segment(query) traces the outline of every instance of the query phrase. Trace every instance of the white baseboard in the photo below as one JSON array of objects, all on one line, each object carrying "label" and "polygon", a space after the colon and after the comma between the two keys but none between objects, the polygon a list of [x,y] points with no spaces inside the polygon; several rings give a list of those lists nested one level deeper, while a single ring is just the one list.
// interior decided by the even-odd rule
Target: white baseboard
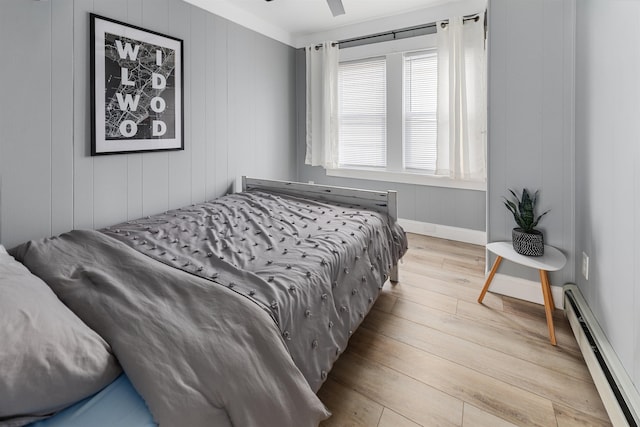
[{"label": "white baseboard", "polygon": [[442,225],[422,222],[413,220],[399,218],[398,222],[403,228],[407,232],[463,242],[480,245],[486,245],[486,231],[481,231]]},{"label": "white baseboard", "polygon": [[[539,304],[544,304],[540,282],[539,282],[498,273],[493,278],[489,291]],[[556,308],[563,309],[563,290],[561,286],[551,286],[552,296],[553,294],[554,304]]]}]

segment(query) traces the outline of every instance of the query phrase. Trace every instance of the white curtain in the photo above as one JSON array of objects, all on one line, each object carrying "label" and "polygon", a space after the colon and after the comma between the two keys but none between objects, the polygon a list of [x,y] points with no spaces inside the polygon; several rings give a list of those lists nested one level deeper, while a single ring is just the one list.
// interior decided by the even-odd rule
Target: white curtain
[{"label": "white curtain", "polygon": [[437,22],[438,74],[438,95],[437,118],[438,122],[436,174],[464,180],[486,181],[486,113],[487,109],[486,80],[486,55],[484,35],[484,14],[481,13],[478,20],[468,20],[463,23],[463,17],[455,17],[448,20],[448,24]]},{"label": "white curtain", "polygon": [[305,163],[314,166],[321,166],[325,168],[336,168],[338,164],[338,63],[338,44],[334,42],[325,42],[320,45],[309,46],[305,48],[306,54],[306,152]]}]

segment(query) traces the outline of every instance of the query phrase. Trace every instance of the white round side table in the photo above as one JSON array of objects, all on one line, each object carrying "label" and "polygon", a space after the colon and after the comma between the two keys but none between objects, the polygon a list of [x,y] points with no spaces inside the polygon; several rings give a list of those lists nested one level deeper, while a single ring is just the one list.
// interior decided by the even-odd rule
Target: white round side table
[{"label": "white round side table", "polygon": [[481,303],[503,258],[507,259],[518,264],[537,269],[539,270],[547,322],[551,344],[556,346],[556,341],[552,315],[554,307],[554,304],[547,272],[561,270],[566,263],[566,257],[561,251],[554,247],[547,245],[544,246],[544,255],[540,257],[532,257],[519,254],[514,250],[511,242],[494,242],[486,245],[487,250],[497,255],[497,257],[492,267],[478,300]]}]

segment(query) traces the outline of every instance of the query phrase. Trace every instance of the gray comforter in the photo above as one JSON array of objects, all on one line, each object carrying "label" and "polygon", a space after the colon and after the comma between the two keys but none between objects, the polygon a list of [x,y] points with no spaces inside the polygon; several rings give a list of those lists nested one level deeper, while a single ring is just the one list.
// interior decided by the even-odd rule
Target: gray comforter
[{"label": "gray comforter", "polygon": [[98,232],[75,231],[42,241],[32,241],[14,250],[16,257],[51,286],[61,300],[110,343],[122,366],[161,426],[312,426],[329,415],[314,393],[322,385],[331,367],[374,302],[391,269],[406,250],[407,240],[400,226],[378,213],[262,192],[248,192],[226,196],[213,201],[122,224]]},{"label": "gray comforter", "polygon": [[[338,356],[346,347],[349,338],[369,311],[388,277],[391,268],[406,251],[407,243],[403,230],[385,215],[348,206],[342,206],[261,191],[252,191],[225,196],[213,201],[110,227],[105,233],[164,263],[218,283],[255,302],[274,319],[294,360],[314,391],[319,389]],[[235,277],[226,280],[219,276],[221,271],[235,271]]]},{"label": "gray comforter", "polygon": [[[54,238],[26,243],[12,251],[31,271],[45,280],[63,302],[109,343],[136,389],[141,394],[159,426],[279,426],[314,426],[329,415],[289,356],[280,333],[267,313],[256,308],[254,303],[227,288],[156,262],[102,233],[91,231],[73,231]],[[218,275],[222,281],[241,280],[258,285],[259,278],[251,274],[241,275],[221,268]]]}]

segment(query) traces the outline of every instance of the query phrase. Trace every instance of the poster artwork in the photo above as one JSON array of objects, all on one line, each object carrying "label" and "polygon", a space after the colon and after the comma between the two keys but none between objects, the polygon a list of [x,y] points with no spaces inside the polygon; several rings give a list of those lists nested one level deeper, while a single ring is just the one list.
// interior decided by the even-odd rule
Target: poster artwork
[{"label": "poster artwork", "polygon": [[105,99],[105,140],[111,140],[175,138],[176,97],[175,84],[175,51],[169,48],[146,43],[105,32],[105,72],[104,77]]},{"label": "poster artwork", "polygon": [[100,16],[90,14],[91,46],[91,116],[92,134],[91,155],[121,154],[125,153],[172,150],[184,150],[183,125],[184,119],[183,115],[182,40]]}]

